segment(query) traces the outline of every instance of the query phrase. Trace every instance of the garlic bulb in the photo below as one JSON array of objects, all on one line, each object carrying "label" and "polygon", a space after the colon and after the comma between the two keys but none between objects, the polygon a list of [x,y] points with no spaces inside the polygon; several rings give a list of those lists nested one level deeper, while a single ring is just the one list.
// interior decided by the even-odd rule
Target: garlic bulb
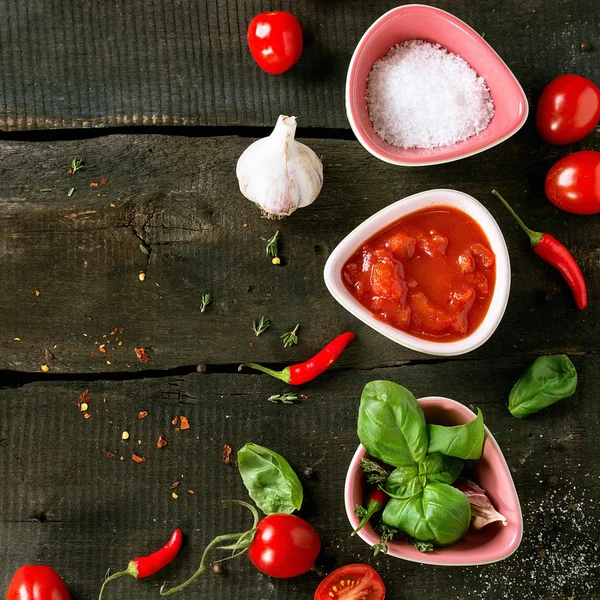
[{"label": "garlic bulb", "polygon": [[323,166],[321,161],[311,149],[294,139],[296,128],[296,118],[280,115],[276,125],[270,136],[256,141],[247,148],[238,160],[236,172],[242,194],[261,208],[269,218],[289,216],[297,209],[310,205],[320,193],[323,181]]}]

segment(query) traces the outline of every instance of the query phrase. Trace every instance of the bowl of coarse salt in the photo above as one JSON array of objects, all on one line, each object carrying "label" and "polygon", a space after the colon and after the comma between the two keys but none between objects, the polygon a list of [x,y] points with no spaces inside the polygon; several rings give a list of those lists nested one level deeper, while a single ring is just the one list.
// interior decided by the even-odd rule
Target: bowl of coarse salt
[{"label": "bowl of coarse salt", "polygon": [[448,12],[429,6],[413,4],[392,9],[377,20],[361,38],[350,63],[346,85],[346,106],[349,122],[359,141],[371,154],[388,163],[406,166],[426,166],[458,160],[481,152],[501,143],[519,130],[526,121],[529,108],[524,91],[512,72],[486,41],[469,26]]}]

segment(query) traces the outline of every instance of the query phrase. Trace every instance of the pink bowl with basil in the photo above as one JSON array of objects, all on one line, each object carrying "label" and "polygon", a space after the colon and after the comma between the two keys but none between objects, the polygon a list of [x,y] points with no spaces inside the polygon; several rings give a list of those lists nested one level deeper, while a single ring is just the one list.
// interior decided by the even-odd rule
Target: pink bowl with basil
[{"label": "pink bowl with basil", "polygon": [[[520,503],[510,471],[498,444],[486,426],[483,456],[471,470],[470,477],[485,490],[496,510],[506,517],[508,524],[504,527],[501,522],[492,523],[479,531],[469,530],[463,539],[450,546],[423,553],[407,542],[388,542],[388,555],[418,563],[448,566],[469,566],[493,563],[507,558],[519,547],[523,534],[523,523]],[[476,418],[473,412],[459,402],[444,397],[426,397],[418,400],[428,424],[451,426],[464,424]],[[354,511],[357,504],[364,505],[367,486],[360,463],[363,458],[368,456],[364,447],[359,445],[348,470],[345,483],[345,508],[353,530],[358,526],[359,520]],[[372,546],[381,539],[368,522],[356,535]]]}]

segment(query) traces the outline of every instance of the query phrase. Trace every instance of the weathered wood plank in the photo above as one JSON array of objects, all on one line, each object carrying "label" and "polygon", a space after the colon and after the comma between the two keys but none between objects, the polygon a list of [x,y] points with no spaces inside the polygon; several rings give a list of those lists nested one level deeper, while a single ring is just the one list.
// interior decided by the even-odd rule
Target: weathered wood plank
[{"label": "weathered wood plank", "polygon": [[[47,382],[0,390],[0,533],[0,590],[4,590],[15,568],[26,562],[49,562],[63,574],[77,599],[92,600],[108,566],[122,567],[129,558],[159,546],[177,524],[188,536],[181,557],[161,575],[142,583],[123,579],[113,584],[113,595],[133,594],[140,599],[156,597],[162,581],[177,582],[197,568],[202,547],[215,535],[248,524],[242,511],[219,504],[222,499],[247,497],[236,468],[221,463],[222,445],[228,443],[238,450],[247,440],[262,443],[284,454],[297,471],[316,464],[316,478],[302,478],[307,498],[303,513],[321,533],[328,567],[360,561],[375,565],[388,585],[388,599],[427,598],[494,600],[505,598],[595,598],[600,592],[600,559],[594,542],[600,537],[600,474],[596,460],[596,429],[600,419],[598,396],[600,357],[590,356],[574,359],[581,378],[577,395],[526,420],[513,419],[505,407],[510,386],[530,361],[522,358],[411,366],[327,374],[302,390],[310,397],[293,406],[273,405],[265,399],[286,387],[263,375],[214,374],[120,382]],[[343,506],[343,484],[346,470],[357,443],[355,427],[360,391],[367,380],[389,378],[407,386],[418,395],[442,394],[482,408],[486,422],[503,449],[522,501],[526,532],[522,546],[514,556],[500,564],[469,569],[430,568],[385,557],[374,558],[361,540],[351,537]],[[180,596],[248,600],[252,598],[311,598],[319,578],[315,573],[290,581],[275,581],[259,575],[244,557],[229,567],[225,577],[211,573]],[[187,415],[192,428],[176,433],[171,421],[175,415]],[[89,420],[78,409],[79,393],[89,387]],[[132,451],[148,459],[142,465],[131,462]],[[160,433],[169,444],[160,451],[155,444]],[[181,480],[176,500],[168,486]],[[43,515],[44,525],[27,520],[33,515]],[[103,454],[104,447],[117,453],[112,461]],[[131,433],[128,442],[120,442],[122,430]],[[144,420],[137,417],[140,410],[150,411]]]},{"label": "weathered wood plank", "polygon": [[[376,18],[399,3],[393,0],[318,0],[265,2],[237,0],[192,1],[131,0],[127,2],[32,1],[6,0],[0,1],[0,130],[13,130],[130,125],[273,125],[281,112],[298,114],[302,126],[347,128],[343,95],[347,66],[358,40]],[[595,53],[582,53],[579,46],[584,40],[598,46],[599,3],[589,0],[505,1],[500,8],[494,1],[442,0],[434,4],[453,13],[481,32],[519,77],[527,92],[536,98],[543,85],[560,73],[576,72],[598,81],[600,69]],[[305,34],[305,50],[298,66],[282,76],[274,77],[262,72],[252,60],[246,44],[246,28],[254,14],[271,9],[289,9],[300,18]]]},{"label": "weathered wood plank", "polygon": [[[262,219],[255,206],[240,195],[235,176],[235,161],[250,141],[233,137],[201,139],[154,136],[133,137],[112,136],[85,141],[50,143],[0,143],[0,277],[4,310],[0,322],[0,368],[39,372],[47,348],[56,356],[49,364],[51,372],[111,372],[142,368],[164,369],[201,362],[234,365],[249,359],[283,364],[302,359],[346,328],[356,331],[359,337],[339,363],[346,367],[383,366],[421,356],[391,343],[358,322],[328,295],[321,274],[327,257],[342,237],[367,217],[397,199],[425,189],[451,186],[478,197],[498,219],[510,247],[514,278],[509,309],[496,335],[472,356],[476,358],[560,351],[584,353],[597,349],[598,312],[593,310],[600,300],[600,272],[597,221],[592,217],[579,217],[559,211],[542,197],[540,181],[558,151],[529,145],[525,135],[472,159],[427,170],[396,169],[369,156],[355,141],[309,140],[326,165],[323,193],[313,205],[278,223]],[[559,275],[530,252],[527,240],[504,209],[489,193],[497,186],[535,228],[552,232],[573,250],[588,280],[591,309],[580,314]],[[282,232],[284,266],[274,267],[264,254],[265,240],[278,229]],[[300,345],[284,351],[278,335],[301,322]],[[257,340],[250,329],[253,320],[263,315],[272,320],[271,329]],[[73,156],[85,157],[85,169],[70,177],[65,171]],[[150,348],[151,362],[144,366],[135,359],[134,347]],[[200,295],[210,291],[215,299],[203,315],[199,309]],[[92,189],[88,185],[107,176],[108,183]],[[141,269],[147,272],[144,283],[137,279]],[[150,250],[149,256],[140,251],[140,243]]]}]

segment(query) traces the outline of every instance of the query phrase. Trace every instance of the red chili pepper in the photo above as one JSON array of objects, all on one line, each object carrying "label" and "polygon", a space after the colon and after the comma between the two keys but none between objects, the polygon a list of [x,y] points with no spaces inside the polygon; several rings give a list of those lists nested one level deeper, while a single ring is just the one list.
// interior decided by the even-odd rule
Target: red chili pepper
[{"label": "red chili pepper", "polygon": [[126,575],[130,575],[137,579],[145,578],[154,574],[170,563],[176,556],[181,548],[183,536],[181,529],[176,529],[171,536],[168,542],[159,550],[147,556],[136,558],[130,561],[126,570],[115,573],[106,578],[102,585],[99,596],[99,600],[101,600],[105,585],[112,580]]},{"label": "red chili pepper", "polygon": [[245,363],[241,365],[238,370],[240,370],[245,366],[261,371],[292,385],[300,385],[309,382],[329,368],[339,357],[350,342],[355,338],[355,334],[351,332],[347,332],[338,336],[328,344],[318,353],[312,358],[305,362],[287,367],[281,371],[276,371],[255,363]]},{"label": "red chili pepper", "polygon": [[366,513],[355,530],[353,531],[352,536],[356,535],[359,530],[377,513],[383,510],[389,499],[387,495],[382,490],[377,487],[373,487],[367,497]]},{"label": "red chili pepper", "polygon": [[548,263],[557,269],[569,286],[573,294],[577,306],[581,311],[588,306],[587,289],[583,275],[578,265],[572,255],[566,247],[551,235],[531,230],[524,223],[501,195],[495,190],[491,191],[503,203],[529,238],[535,253]]}]

